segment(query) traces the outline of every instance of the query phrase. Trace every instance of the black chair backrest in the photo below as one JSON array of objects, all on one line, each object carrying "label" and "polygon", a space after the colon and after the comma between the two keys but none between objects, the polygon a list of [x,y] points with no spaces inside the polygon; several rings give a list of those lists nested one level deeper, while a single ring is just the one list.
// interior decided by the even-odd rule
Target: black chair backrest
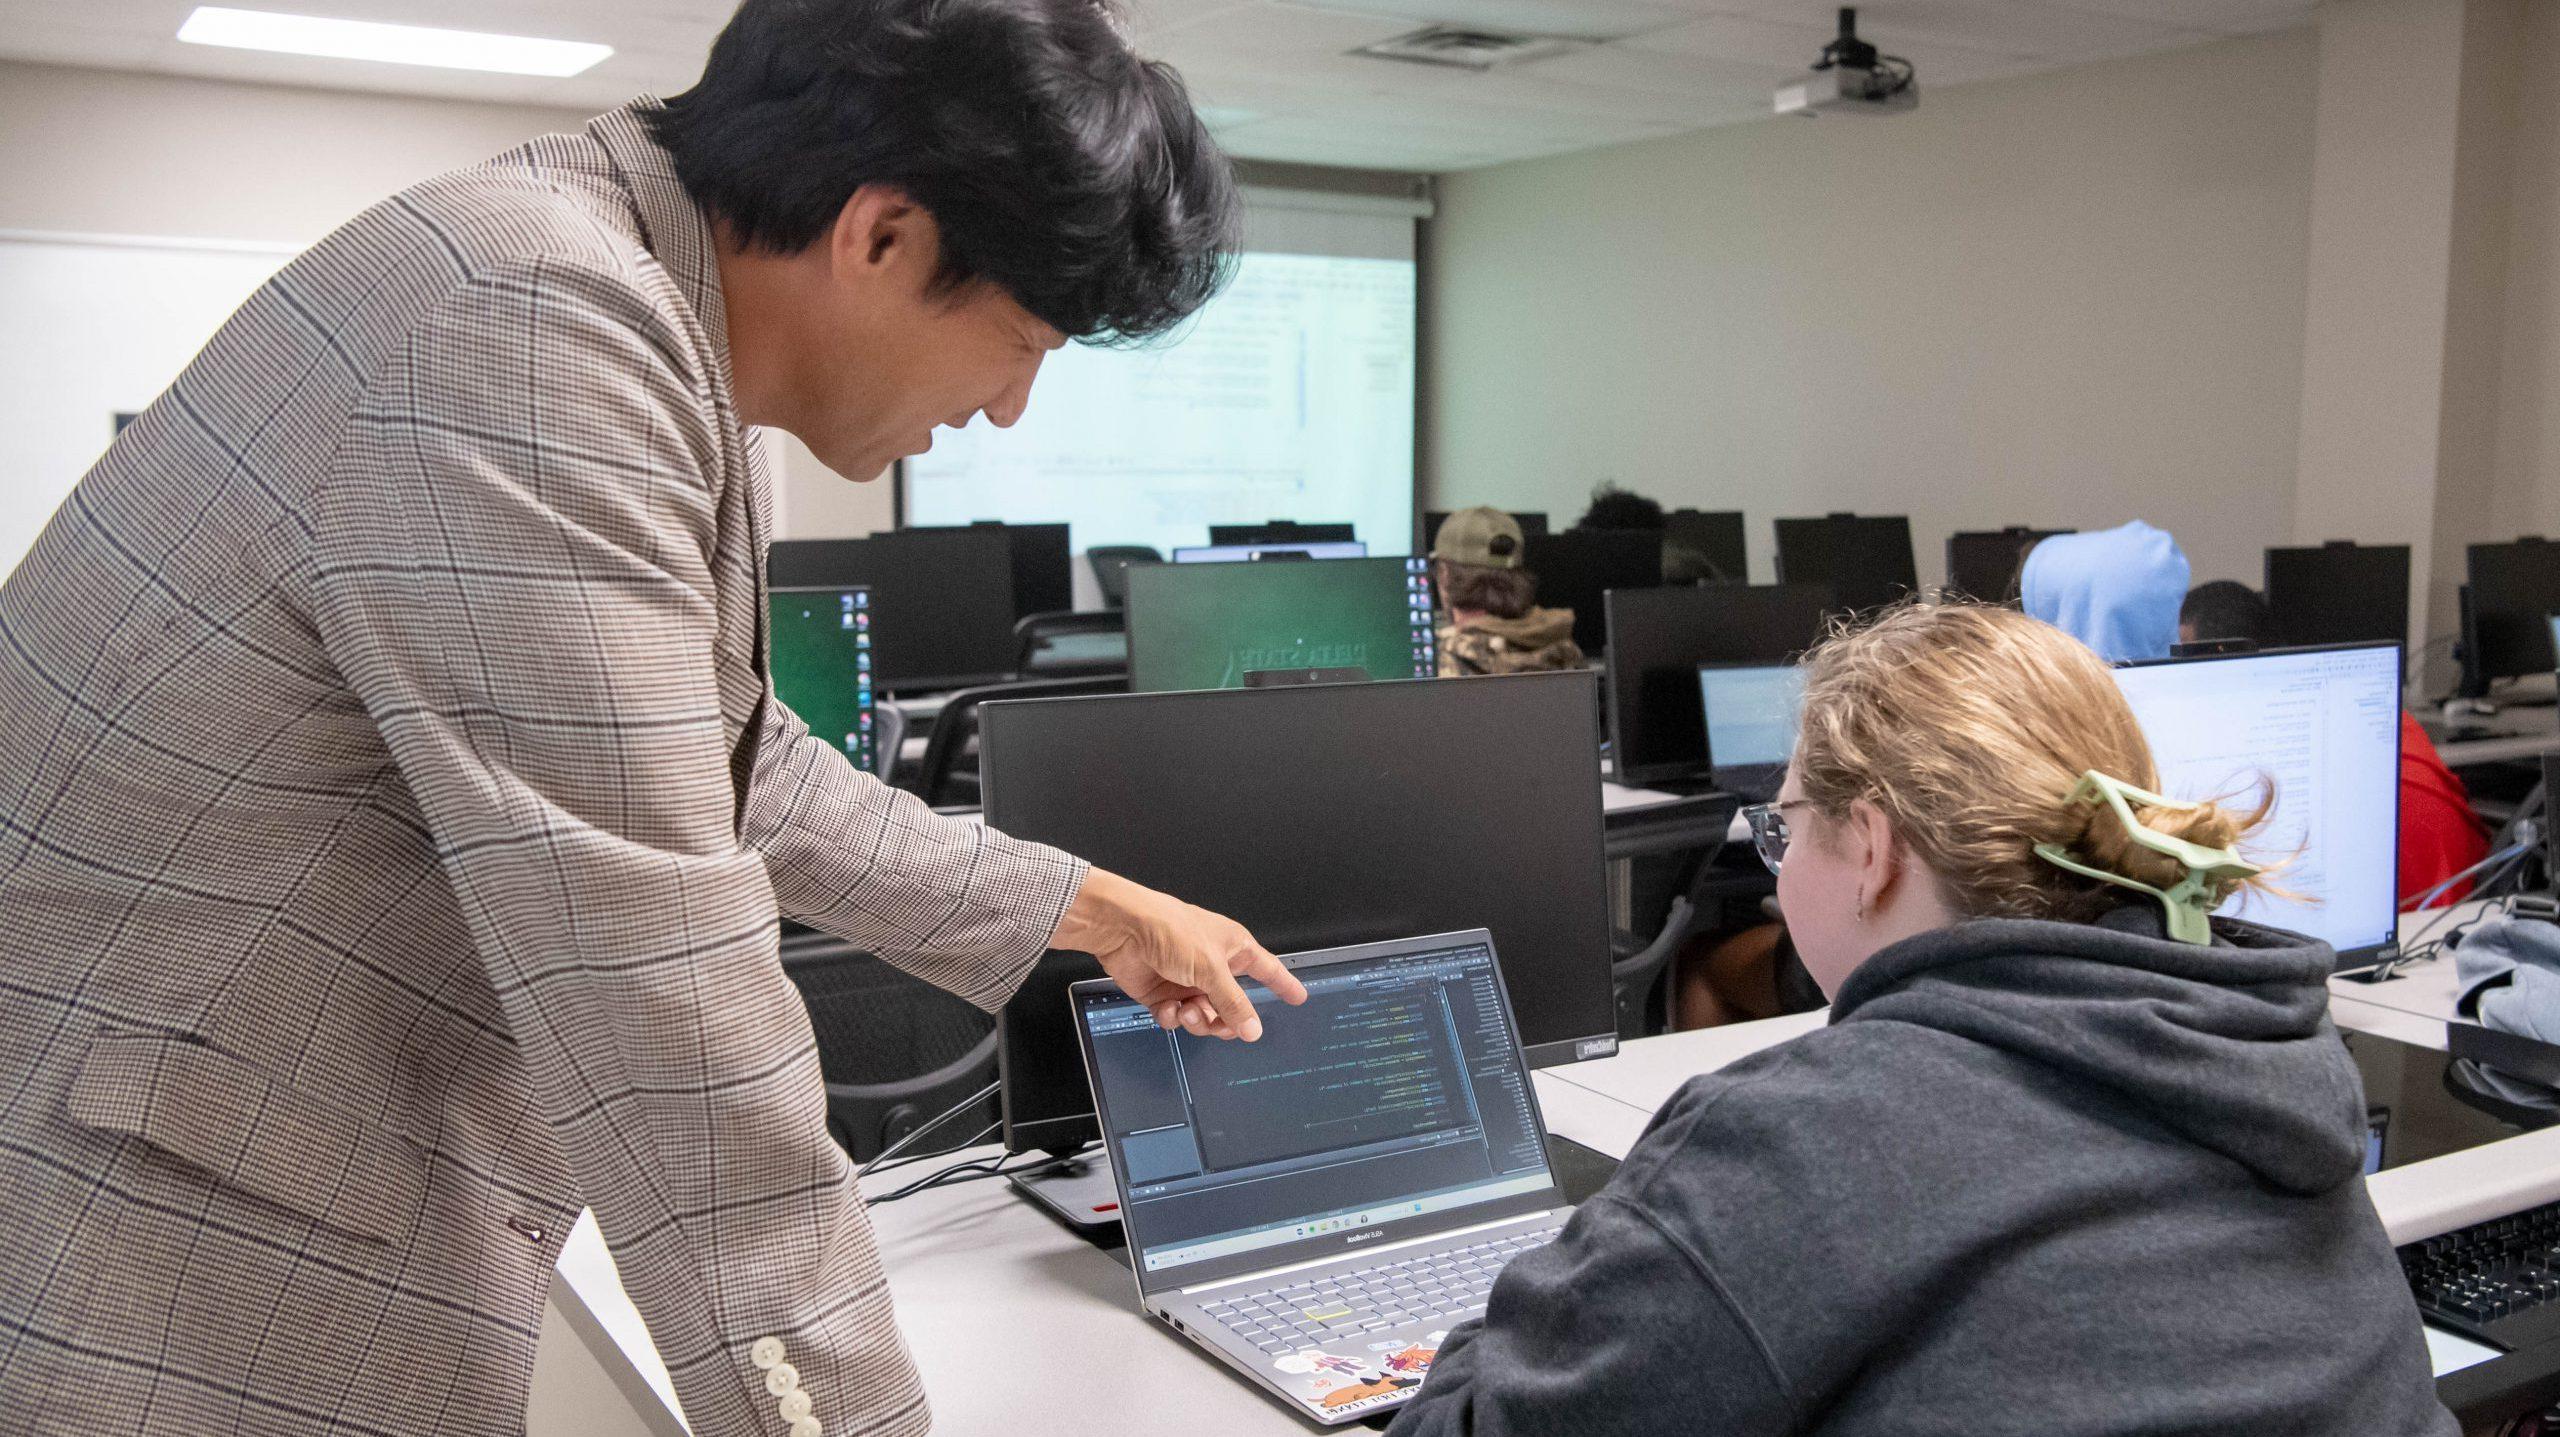
[{"label": "black chair backrest", "polygon": [[1123,674],[1127,671],[1126,614],[1121,610],[1041,613],[1026,616],[1016,626],[1017,653],[1016,672],[1022,678]]},{"label": "black chair backrest", "polygon": [[[994,1021],[976,1006],[828,935],[786,924],[780,961],[808,1007],[828,1099],[830,1129],[855,1162],[866,1160],[995,1079]],[[909,1152],[928,1153],[960,1147],[997,1121],[997,1100],[991,1095],[919,1139]]]},{"label": "black chair backrest", "polygon": [[949,694],[928,738],[912,791],[929,804],[951,804],[967,801],[956,790],[955,775],[959,762],[976,730],[976,710],[984,702],[1020,698],[1072,697],[1126,692],[1126,673],[1110,675],[1069,678],[1030,679],[959,690]]},{"label": "black chair backrest", "polygon": [[1103,545],[1088,549],[1087,557],[1101,594],[1109,607],[1116,609],[1125,605],[1127,591],[1126,570],[1134,565],[1163,563],[1165,557],[1153,547],[1133,545]]}]

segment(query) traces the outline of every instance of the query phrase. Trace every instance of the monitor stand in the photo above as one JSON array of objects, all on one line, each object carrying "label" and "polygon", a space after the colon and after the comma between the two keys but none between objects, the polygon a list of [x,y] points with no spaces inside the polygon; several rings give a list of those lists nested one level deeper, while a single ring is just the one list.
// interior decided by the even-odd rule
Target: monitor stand
[{"label": "monitor stand", "polygon": [[1007,1180],[1019,1196],[1092,1244],[1111,1250],[1125,1247],[1126,1237],[1119,1219],[1117,1194],[1109,1165],[1098,1150],[1011,1175]]}]

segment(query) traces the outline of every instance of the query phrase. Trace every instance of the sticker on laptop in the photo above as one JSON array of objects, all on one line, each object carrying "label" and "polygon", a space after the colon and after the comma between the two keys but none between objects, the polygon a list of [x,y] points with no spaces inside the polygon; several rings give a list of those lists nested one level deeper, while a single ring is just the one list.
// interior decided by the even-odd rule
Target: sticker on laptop
[{"label": "sticker on laptop", "polygon": [[1447,1333],[1433,1332],[1419,1342],[1387,1342],[1355,1356],[1313,1348],[1275,1358],[1273,1366],[1283,1374],[1301,1379],[1296,1385],[1305,1399],[1332,1413],[1354,1413],[1394,1404],[1422,1383]]}]

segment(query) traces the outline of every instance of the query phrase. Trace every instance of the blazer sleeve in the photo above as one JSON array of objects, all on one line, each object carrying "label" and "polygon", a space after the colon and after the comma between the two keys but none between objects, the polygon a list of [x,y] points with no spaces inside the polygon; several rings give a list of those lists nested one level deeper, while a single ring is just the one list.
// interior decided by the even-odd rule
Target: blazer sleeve
[{"label": "blazer sleeve", "polygon": [[824,1129],[824,1094],[804,1005],[777,962],[774,896],[763,858],[742,842],[716,679],[712,572],[723,429],[687,341],[633,277],[602,261],[517,260],[466,279],[411,330],[367,386],[317,509],[312,611],[325,649],[368,712],[423,819],[520,1053],[536,1109],[564,1151],[697,1433],[912,1432],[928,1421],[851,1172]]},{"label": "blazer sleeve", "polygon": [[938,815],[915,796],[891,788],[855,766],[841,749],[811,735],[802,719],[769,694],[762,708],[762,735],[744,819],[745,840],[763,854],[783,913],[846,940],[988,1010],[1002,1006],[1040,956],[1088,872],[1084,862],[1049,847],[1014,840],[981,824]]}]

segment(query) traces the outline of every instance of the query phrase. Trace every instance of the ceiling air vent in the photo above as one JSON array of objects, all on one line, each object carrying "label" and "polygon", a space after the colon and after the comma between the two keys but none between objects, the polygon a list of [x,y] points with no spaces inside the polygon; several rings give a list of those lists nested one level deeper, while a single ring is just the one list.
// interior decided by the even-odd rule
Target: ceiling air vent
[{"label": "ceiling air vent", "polygon": [[1590,42],[1571,38],[1518,34],[1464,26],[1436,25],[1356,49],[1354,55],[1394,61],[1484,71],[1557,56],[1587,47]]}]

